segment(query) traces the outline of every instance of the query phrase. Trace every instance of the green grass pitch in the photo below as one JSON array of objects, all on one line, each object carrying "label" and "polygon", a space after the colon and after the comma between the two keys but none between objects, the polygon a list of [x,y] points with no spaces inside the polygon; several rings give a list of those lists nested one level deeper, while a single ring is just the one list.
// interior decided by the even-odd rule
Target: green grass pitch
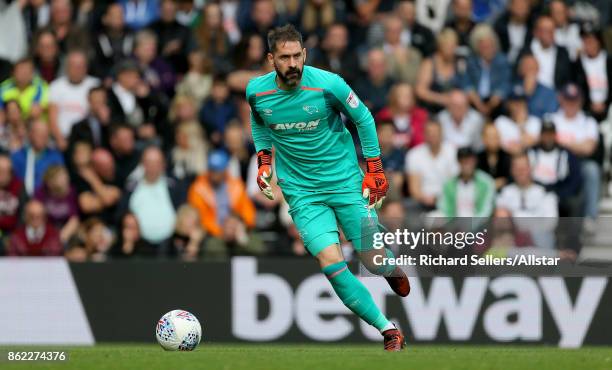
[{"label": "green grass pitch", "polygon": [[[52,363],[9,363],[4,359],[0,360],[0,369],[69,370],[100,370],[104,369],[125,370],[223,369],[232,370],[322,370],[326,369],[353,370],[361,369],[374,370],[386,369],[393,370],[413,369],[418,370],[530,370],[612,370],[612,347],[589,347],[573,350],[539,346],[484,346],[452,345],[436,346],[414,345],[399,353],[385,353],[380,345],[363,345],[259,344],[255,345],[217,344],[202,343],[194,352],[165,352],[158,345],[128,344],[102,344],[91,347],[64,348],[69,352],[69,361]],[[36,350],[38,347],[1,347],[0,352],[6,354],[6,350]]]}]

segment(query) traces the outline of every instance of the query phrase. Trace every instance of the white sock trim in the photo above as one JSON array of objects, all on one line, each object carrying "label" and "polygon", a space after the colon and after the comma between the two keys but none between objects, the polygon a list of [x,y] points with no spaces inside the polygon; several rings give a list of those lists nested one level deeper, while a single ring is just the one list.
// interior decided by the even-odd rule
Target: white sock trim
[{"label": "white sock trim", "polygon": [[389,322],[387,325],[380,330],[381,334],[385,331],[392,329],[396,329],[395,325],[393,323]]}]

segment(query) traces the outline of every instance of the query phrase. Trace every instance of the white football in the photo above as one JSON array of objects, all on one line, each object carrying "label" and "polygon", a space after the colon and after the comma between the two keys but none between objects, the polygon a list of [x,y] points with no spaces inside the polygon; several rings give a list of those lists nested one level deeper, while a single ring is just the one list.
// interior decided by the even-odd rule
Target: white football
[{"label": "white football", "polygon": [[158,322],[156,328],[156,338],[159,343],[165,350],[172,351],[191,351],[195,349],[201,340],[201,326],[197,318],[188,311],[178,309],[169,312],[162,316]]}]

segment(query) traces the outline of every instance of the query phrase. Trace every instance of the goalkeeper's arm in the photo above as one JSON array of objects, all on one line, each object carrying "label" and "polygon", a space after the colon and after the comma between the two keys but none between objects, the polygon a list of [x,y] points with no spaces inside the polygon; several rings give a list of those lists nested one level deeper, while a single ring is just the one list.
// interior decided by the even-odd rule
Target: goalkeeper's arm
[{"label": "goalkeeper's arm", "polygon": [[337,109],[345,114],[356,125],[362,148],[363,155],[366,160],[366,172],[362,184],[363,197],[368,199],[368,206],[379,208],[386,195],[388,188],[388,183],[384,174],[376,131],[374,118],[369,110],[340,76],[334,76],[336,80],[332,84],[332,93],[335,99]]},{"label": "goalkeeper's arm", "polygon": [[252,134],[257,153],[257,161],[258,167],[257,184],[264,195],[269,199],[273,200],[274,198],[270,182],[272,178],[272,155],[271,150],[272,146],[268,130],[265,126],[261,118],[255,109],[254,104],[254,94],[247,97],[249,103],[250,109],[251,126]]}]

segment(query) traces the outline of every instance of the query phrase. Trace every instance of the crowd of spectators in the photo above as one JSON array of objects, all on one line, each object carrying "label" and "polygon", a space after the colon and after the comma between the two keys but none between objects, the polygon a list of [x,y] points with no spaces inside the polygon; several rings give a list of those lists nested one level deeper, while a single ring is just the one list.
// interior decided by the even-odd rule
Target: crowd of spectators
[{"label": "crowd of spectators", "polygon": [[[612,66],[610,28],[612,8],[608,1],[550,0],[142,0],[17,0],[0,2],[0,207],[1,253],[10,256],[64,255],[72,261],[97,261],[134,256],[172,257],[189,260],[244,254],[265,255],[306,255],[277,185],[275,201],[262,196],[256,184],[257,167],[251,135],[249,107],[243,95],[249,79],[274,70],[267,60],[266,33],[274,27],[291,22],[303,32],[308,64],[338,73],[348,82],[375,117],[384,167],[392,187],[381,215],[404,218],[430,212],[450,217],[585,217],[584,230],[593,231],[605,175],[602,171],[604,153],[599,127],[607,118],[612,96]],[[350,132],[356,132],[351,122],[345,122]]]}]

